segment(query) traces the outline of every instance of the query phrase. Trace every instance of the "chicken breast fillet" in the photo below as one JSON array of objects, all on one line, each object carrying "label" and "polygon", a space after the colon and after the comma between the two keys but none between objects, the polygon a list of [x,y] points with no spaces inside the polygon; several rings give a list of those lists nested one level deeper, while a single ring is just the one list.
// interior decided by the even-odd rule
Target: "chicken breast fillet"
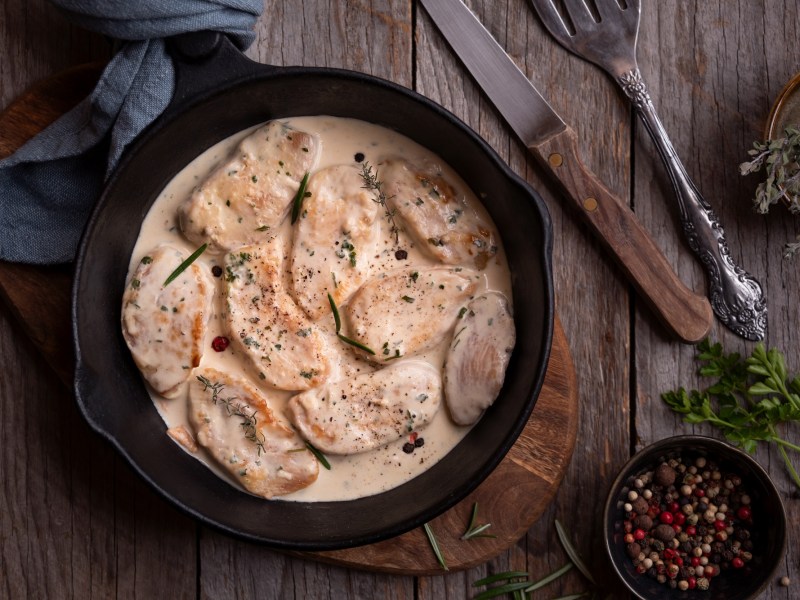
[{"label": "chicken breast fillet", "polygon": [[251,493],[267,498],[288,494],[312,484],[318,477],[319,463],[294,430],[275,415],[269,406],[266,398],[253,386],[246,382],[210,368],[195,371],[195,380],[190,384],[189,403],[189,420],[196,433],[197,442],[208,450],[220,466],[226,470]]},{"label": "chicken breast fillet", "polygon": [[312,324],[283,287],[281,280],[281,250],[273,243],[269,242],[255,246],[246,246],[226,256],[226,292],[227,308],[226,317],[233,343],[249,358],[260,378],[275,388],[287,390],[303,390],[320,385],[326,380],[331,368],[326,341],[316,325]]},{"label": "chicken breast fillet", "polygon": [[502,387],[506,371],[515,342],[515,327],[506,297],[496,292],[490,292],[477,297],[468,304],[462,320],[456,327],[448,352],[444,371],[445,393],[446,402],[453,421],[460,425],[469,425],[477,421],[483,413],[496,399]]},{"label": "chicken breast fillet", "polygon": [[441,402],[441,379],[439,371],[426,362],[410,360],[395,363],[386,368],[301,393],[289,400],[290,418],[303,437],[319,449],[330,454],[354,454],[377,448],[425,426],[435,415]]},{"label": "chicken breast fillet", "polygon": [[379,166],[380,178],[384,181],[387,199],[386,203],[389,210],[395,211],[404,224],[404,229],[412,238],[419,249],[430,257],[446,264],[462,264],[484,269],[489,260],[497,251],[497,239],[492,229],[473,209],[469,208],[464,197],[458,195],[451,184],[444,177],[437,165],[427,165],[421,168],[404,160],[395,158],[386,160]]},{"label": "chicken breast fillet", "polygon": [[294,298],[313,321],[330,311],[327,295],[331,294],[337,305],[343,304],[368,277],[370,270],[370,259],[374,252],[380,231],[377,219],[379,206],[368,191],[363,188],[363,179],[355,167],[341,165],[318,171],[310,180],[302,214],[296,224],[291,259],[292,286]]},{"label": "chicken breast fillet", "polygon": [[270,239],[287,214],[305,174],[313,168],[318,156],[319,141],[316,136],[294,129],[278,121],[271,121],[243,139],[231,157],[208,177],[178,209],[180,226],[187,238],[199,244],[208,242],[210,252],[220,252]]},{"label": "chicken breast fillet", "polygon": [[437,345],[451,329],[458,317],[459,310],[470,296],[474,294],[480,285],[485,285],[483,277],[473,270],[447,267],[409,268],[394,271],[371,279],[354,294],[344,311],[344,318],[350,337],[372,349],[376,354],[372,356],[363,351],[364,356],[375,362],[381,363],[402,356],[409,356]]},{"label": "chicken breast fillet", "polygon": [[199,365],[203,352],[203,345],[211,310],[213,286],[210,274],[195,262],[165,287],[164,282],[189,254],[167,244],[156,248],[141,260],[123,294],[122,323],[123,335],[135,362],[145,379],[156,392],[167,397],[174,397],[191,374],[191,370]]}]

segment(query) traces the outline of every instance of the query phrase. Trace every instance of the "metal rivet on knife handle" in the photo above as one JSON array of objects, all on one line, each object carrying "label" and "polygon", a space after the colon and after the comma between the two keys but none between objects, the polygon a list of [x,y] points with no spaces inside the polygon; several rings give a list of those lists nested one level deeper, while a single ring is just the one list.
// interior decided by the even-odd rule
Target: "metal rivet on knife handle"
[{"label": "metal rivet on knife handle", "polygon": [[592,197],[589,197],[584,200],[583,205],[585,209],[590,212],[594,211],[598,208],[598,204],[596,199]]},{"label": "metal rivet on knife handle", "polygon": [[554,167],[560,167],[563,163],[563,157],[558,153],[552,153],[548,158],[550,165]]}]

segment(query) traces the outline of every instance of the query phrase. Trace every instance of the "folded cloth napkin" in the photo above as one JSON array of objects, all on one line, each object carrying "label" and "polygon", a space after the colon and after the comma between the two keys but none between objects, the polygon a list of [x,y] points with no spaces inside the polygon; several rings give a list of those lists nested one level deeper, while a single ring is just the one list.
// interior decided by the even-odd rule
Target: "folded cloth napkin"
[{"label": "folded cloth napkin", "polygon": [[54,264],[68,262],[74,258],[80,235],[106,178],[114,168],[126,146],[166,108],[174,91],[174,68],[162,38],[192,31],[213,30],[225,33],[243,50],[254,40],[252,28],[263,8],[262,0],[51,0],[71,21],[91,30],[126,42],[108,64],[92,94],[9,157],[0,162],[0,259],[31,264]]}]

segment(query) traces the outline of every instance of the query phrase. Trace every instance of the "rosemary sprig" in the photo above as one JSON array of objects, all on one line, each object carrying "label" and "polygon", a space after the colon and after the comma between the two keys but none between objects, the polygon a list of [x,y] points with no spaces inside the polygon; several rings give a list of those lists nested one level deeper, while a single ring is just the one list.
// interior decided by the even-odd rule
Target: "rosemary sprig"
[{"label": "rosemary sprig", "polygon": [[257,445],[259,457],[265,449],[263,444],[265,439],[264,435],[257,430],[256,409],[250,414],[246,413],[247,406],[243,404],[234,402],[238,398],[234,397],[224,398],[219,397],[225,385],[219,382],[213,383],[207,378],[203,376],[196,376],[197,380],[204,386],[203,391],[212,390],[212,403],[216,405],[220,403],[225,406],[228,416],[235,416],[242,419],[241,425],[244,431],[245,438]]},{"label": "rosemary sprig", "polygon": [[299,216],[303,201],[306,195],[306,190],[309,177],[309,172],[306,172],[300,184],[300,186],[293,200],[291,218],[291,224],[294,224],[297,220]]},{"label": "rosemary sprig", "polygon": [[424,523],[424,529],[432,549],[439,563],[443,570],[448,571],[449,569],[447,565],[443,555],[440,549],[435,536],[431,528],[428,523]]},{"label": "rosemary sprig", "polygon": [[335,333],[340,340],[346,343],[362,350],[372,355],[376,355],[376,352],[367,346],[355,340],[349,338],[340,333],[341,325],[341,320],[338,309],[332,296],[329,292],[328,294],[329,303],[331,307],[335,322]]},{"label": "rosemary sprig", "polygon": [[372,200],[381,205],[385,211],[385,215],[390,226],[390,230],[395,239],[395,244],[399,243],[399,228],[394,219],[397,210],[389,210],[386,203],[388,199],[383,189],[383,183],[378,177],[378,173],[367,161],[362,164],[361,176],[364,182],[363,189],[367,189],[373,191],[376,197]]},{"label": "rosemary sprig", "polygon": [[467,540],[478,537],[489,538],[495,538],[496,536],[484,533],[487,529],[491,527],[491,523],[477,525],[478,502],[474,502],[473,508],[470,521],[465,532],[461,537],[462,540]]},{"label": "rosemary sprig", "polygon": [[556,518],[555,525],[558,536],[565,551],[576,567],[579,569],[586,579],[594,585],[597,585],[588,568],[583,561],[575,548],[570,541],[568,536],[564,528]]},{"label": "rosemary sprig", "polygon": [[312,453],[323,467],[328,470],[331,470],[331,466],[329,462],[323,453],[309,442],[306,440],[306,445],[309,451],[313,452]]},{"label": "rosemary sprig", "polygon": [[175,279],[199,257],[207,248],[208,244],[204,243],[175,269],[167,278],[161,287],[165,287]]}]

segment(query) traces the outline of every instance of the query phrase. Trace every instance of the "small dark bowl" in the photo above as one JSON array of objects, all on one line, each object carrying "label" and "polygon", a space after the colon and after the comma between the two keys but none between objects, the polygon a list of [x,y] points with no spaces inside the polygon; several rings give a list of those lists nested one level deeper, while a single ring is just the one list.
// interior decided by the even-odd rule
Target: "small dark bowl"
[{"label": "small dark bowl", "polygon": [[[770,581],[784,554],[786,542],[786,516],[779,493],[763,468],[749,455],[720,440],[703,436],[690,435],[673,437],[654,443],[638,453],[627,462],[612,485],[604,510],[606,551],[617,574],[634,596],[643,600],[744,600],[757,597]],[[749,569],[730,569],[713,578],[708,591],[672,589],[645,575],[638,574],[625,550],[623,523],[623,509],[619,506],[636,476],[657,466],[664,459],[680,457],[685,461],[703,457],[713,460],[725,471],[739,474],[751,498],[755,527],[751,530],[754,547],[752,551],[753,559],[748,563]]]}]

